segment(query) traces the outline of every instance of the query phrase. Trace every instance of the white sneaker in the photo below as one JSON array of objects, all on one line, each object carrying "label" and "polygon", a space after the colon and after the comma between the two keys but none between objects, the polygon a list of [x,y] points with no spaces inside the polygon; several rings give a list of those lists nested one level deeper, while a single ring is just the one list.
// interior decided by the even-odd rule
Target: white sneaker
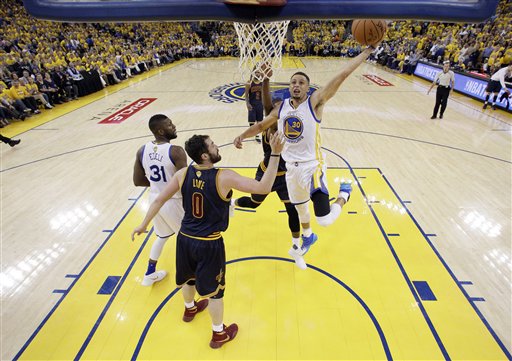
[{"label": "white sneaker", "polygon": [[301,256],[297,247],[297,250],[295,245],[293,246],[292,246],[288,252],[288,253],[294,260],[297,267],[303,270],[307,269],[307,265],[302,255]]},{"label": "white sneaker", "polygon": [[167,272],[163,270],[158,270],[160,271],[155,271],[154,273],[147,275],[145,275],[141,283],[142,286],[150,286],[154,284],[154,283],[162,280],[167,274]]}]

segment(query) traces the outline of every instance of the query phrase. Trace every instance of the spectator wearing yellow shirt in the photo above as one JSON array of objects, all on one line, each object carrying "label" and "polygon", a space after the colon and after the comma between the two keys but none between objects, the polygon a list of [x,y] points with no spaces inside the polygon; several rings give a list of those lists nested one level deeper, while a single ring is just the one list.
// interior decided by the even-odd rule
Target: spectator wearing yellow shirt
[{"label": "spectator wearing yellow shirt", "polygon": [[23,79],[20,79],[20,84],[24,86],[27,90],[30,95],[35,99],[39,101],[48,109],[52,109],[53,107],[49,102],[49,96],[40,92],[38,86],[35,82],[33,77],[29,76],[27,80]]},{"label": "spectator wearing yellow shirt", "polygon": [[6,110],[12,114],[14,119],[26,120],[27,113],[30,113],[30,109],[29,109],[20,101],[16,101],[11,98],[9,90],[0,82],[0,106],[4,107]]},{"label": "spectator wearing yellow shirt", "polygon": [[34,114],[39,114],[40,112],[38,109],[36,101],[29,93],[25,87],[20,84],[20,79],[12,80],[12,85],[9,91],[10,98],[15,101],[19,101],[23,103],[25,107],[31,109]]}]

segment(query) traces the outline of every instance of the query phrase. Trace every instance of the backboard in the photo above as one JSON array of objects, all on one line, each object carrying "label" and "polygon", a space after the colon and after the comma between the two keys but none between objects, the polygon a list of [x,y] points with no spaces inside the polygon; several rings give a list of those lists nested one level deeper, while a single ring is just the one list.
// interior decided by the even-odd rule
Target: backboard
[{"label": "backboard", "polygon": [[184,21],[209,20],[247,22],[264,22],[286,20],[314,19],[316,20],[333,19],[378,18],[393,20],[407,19],[430,20],[453,22],[481,22],[494,15],[499,0],[299,0],[142,0],[23,0],[28,13],[37,18],[59,21],[90,22],[121,21]]}]

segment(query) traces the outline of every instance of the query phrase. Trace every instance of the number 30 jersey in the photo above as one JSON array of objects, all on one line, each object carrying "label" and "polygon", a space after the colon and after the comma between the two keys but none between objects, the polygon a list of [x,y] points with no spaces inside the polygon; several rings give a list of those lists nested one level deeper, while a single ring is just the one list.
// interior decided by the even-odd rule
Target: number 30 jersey
[{"label": "number 30 jersey", "polygon": [[222,170],[215,168],[206,168],[199,165],[190,165],[187,169],[184,179],[181,185],[181,191],[183,195],[183,206],[185,213],[181,227],[180,232],[186,236],[202,240],[213,240],[221,237],[220,233],[227,229],[229,221],[229,209],[232,189],[225,198],[218,192],[218,175]]},{"label": "number 30 jersey", "polygon": [[[172,177],[177,171],[173,160],[171,156],[171,150],[172,146],[170,143],[156,144],[153,142],[148,142],[144,147],[142,157],[142,164],[146,176],[150,183],[150,192],[151,196],[155,196],[163,190]],[[181,192],[177,192],[172,198],[181,198]]]},{"label": "number 30 jersey", "polygon": [[323,161],[323,156],[320,150],[321,145],[320,130],[320,121],[316,117],[311,106],[311,100],[309,95],[307,100],[303,102],[296,108],[292,106],[290,98],[283,99],[278,115],[278,130],[284,134],[285,138],[285,144],[281,156],[287,162],[305,162],[314,160]]}]

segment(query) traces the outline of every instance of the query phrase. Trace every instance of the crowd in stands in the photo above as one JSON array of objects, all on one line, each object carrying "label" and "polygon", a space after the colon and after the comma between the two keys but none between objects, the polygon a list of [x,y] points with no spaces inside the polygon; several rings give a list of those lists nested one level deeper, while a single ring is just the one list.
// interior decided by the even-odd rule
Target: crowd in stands
[{"label": "crowd in stands", "polygon": [[[37,20],[28,15],[19,0],[0,0],[0,127],[7,126],[11,120],[21,120],[58,105],[118,83],[151,69],[183,58],[200,57],[239,56],[238,39],[232,24],[221,22],[188,22],[73,24]],[[462,24],[409,21],[397,21],[390,24],[385,39],[369,60],[394,70],[411,74],[419,59],[440,63],[448,59],[457,71],[471,70],[491,74],[502,66],[512,63],[512,2],[503,0],[499,4],[496,16],[481,24]],[[350,21],[291,21],[283,48],[285,54],[297,56],[318,56],[353,57],[361,51],[361,47],[350,35]]]}]

